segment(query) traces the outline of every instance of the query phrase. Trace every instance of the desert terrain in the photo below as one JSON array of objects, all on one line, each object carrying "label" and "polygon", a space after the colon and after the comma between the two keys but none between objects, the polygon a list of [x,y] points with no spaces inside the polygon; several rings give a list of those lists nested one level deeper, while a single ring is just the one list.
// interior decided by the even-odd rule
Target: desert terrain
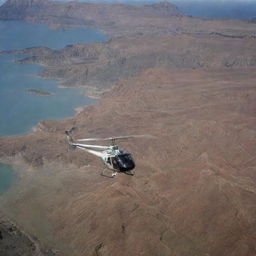
[{"label": "desert terrain", "polygon": [[44,248],[36,239],[30,236],[28,236],[28,234],[23,231],[20,230],[22,229],[1,215],[0,218],[0,255],[8,256],[19,255],[27,255],[52,256],[57,255],[50,249]]},{"label": "desert terrain", "polygon": [[[99,97],[99,103],[84,108],[72,118],[60,121],[48,120],[40,122],[33,133],[24,136],[0,137],[0,161],[12,164],[19,173],[20,179],[1,199],[1,210],[28,233],[34,236],[49,248],[54,248],[59,255],[163,255],[252,256],[256,254],[256,159],[255,155],[256,145],[256,83],[255,24],[246,21],[201,19],[189,17],[183,14],[173,5],[166,3],[138,7],[121,5],[108,6],[99,4],[62,3],[43,0],[21,1],[10,0],[0,8],[0,19],[23,19],[29,22],[45,23],[53,27],[74,26],[88,26],[105,31],[111,38],[108,42],[85,45],[70,45],[58,51],[43,47],[20,49],[14,53],[31,54],[19,63],[36,63],[46,66],[41,77],[58,79],[62,86],[90,88],[89,94]],[[121,142],[120,146],[133,154],[137,164],[135,176],[120,174],[112,180],[99,175],[103,166],[98,158],[80,151],[71,149],[67,146],[64,131],[74,127],[74,138],[103,137],[134,134],[152,134],[155,139],[138,139]]]}]

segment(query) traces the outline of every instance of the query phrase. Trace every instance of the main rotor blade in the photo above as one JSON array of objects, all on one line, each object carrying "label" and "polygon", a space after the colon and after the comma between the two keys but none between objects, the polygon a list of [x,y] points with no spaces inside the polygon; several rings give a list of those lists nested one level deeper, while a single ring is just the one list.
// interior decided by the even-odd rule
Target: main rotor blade
[{"label": "main rotor blade", "polygon": [[146,138],[151,139],[155,138],[155,137],[151,135],[144,134],[142,135],[135,135],[121,136],[109,138],[110,139],[118,140],[120,139],[124,139],[139,138]]},{"label": "main rotor blade", "polygon": [[85,139],[77,139],[77,141],[101,141],[106,139],[96,138],[87,138]]},{"label": "main rotor blade", "polygon": [[81,144],[77,143],[72,143],[72,145],[77,147],[82,148],[96,150],[107,150],[111,147],[108,146],[104,146],[92,145]]},{"label": "main rotor blade", "polygon": [[150,135],[131,135],[127,136],[119,136],[115,137],[103,138],[93,138],[79,139],[76,141],[104,141],[119,140],[123,139],[140,138],[147,138],[151,139],[155,138],[154,136]]},{"label": "main rotor blade", "polygon": [[78,146],[79,148],[88,152],[92,154],[102,158],[104,155],[102,152],[96,151],[94,150],[81,147]]}]

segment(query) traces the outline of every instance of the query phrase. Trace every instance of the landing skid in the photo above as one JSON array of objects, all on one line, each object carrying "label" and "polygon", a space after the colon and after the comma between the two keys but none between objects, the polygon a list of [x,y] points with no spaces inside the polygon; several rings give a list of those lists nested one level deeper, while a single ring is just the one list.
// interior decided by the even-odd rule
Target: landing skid
[{"label": "landing skid", "polygon": [[[113,172],[110,174],[109,175],[110,170],[105,168],[106,169],[103,169],[102,173],[101,171],[101,176],[103,176],[109,178],[114,178],[117,174],[117,172]],[[108,172],[106,175],[106,170]]]}]

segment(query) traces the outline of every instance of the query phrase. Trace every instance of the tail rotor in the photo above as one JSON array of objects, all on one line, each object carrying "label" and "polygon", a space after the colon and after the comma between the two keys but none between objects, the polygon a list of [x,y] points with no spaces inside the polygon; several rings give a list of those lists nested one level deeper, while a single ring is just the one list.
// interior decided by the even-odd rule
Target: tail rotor
[{"label": "tail rotor", "polygon": [[75,149],[76,147],[74,144],[74,140],[72,136],[72,133],[75,129],[75,127],[73,127],[69,130],[66,130],[65,132],[67,139],[67,141],[69,145],[69,149]]}]

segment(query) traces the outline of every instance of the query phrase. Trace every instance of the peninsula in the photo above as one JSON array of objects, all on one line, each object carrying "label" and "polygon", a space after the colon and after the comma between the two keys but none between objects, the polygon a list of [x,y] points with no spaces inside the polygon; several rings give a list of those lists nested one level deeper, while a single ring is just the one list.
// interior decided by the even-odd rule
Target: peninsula
[{"label": "peninsula", "polygon": [[[186,16],[173,5],[167,2],[143,6],[111,5],[71,2],[59,2],[43,0],[8,0],[0,9],[0,19],[20,19],[30,22],[47,24],[53,28],[66,28],[82,26],[100,29],[112,37],[108,42],[85,45],[71,45],[59,50],[37,47],[1,53],[30,54],[19,63],[34,63],[45,65],[41,77],[60,79],[60,85],[86,87],[101,93],[100,103],[84,108],[72,118],[60,121],[48,120],[40,122],[33,133],[23,136],[0,138],[0,160],[11,164],[22,173],[21,180],[1,201],[1,205],[9,216],[49,247],[59,249],[62,255],[78,256],[83,255],[208,255],[212,256],[227,255],[255,255],[256,221],[256,160],[255,156],[256,144],[256,66],[255,23],[245,21],[200,19]],[[137,164],[135,176],[118,175],[116,179],[106,179],[99,175],[102,169],[101,162],[89,154],[72,150],[67,146],[64,131],[74,127],[74,137],[104,137],[135,134],[151,134],[158,139],[152,140],[125,141],[121,146],[133,153]]]}]

